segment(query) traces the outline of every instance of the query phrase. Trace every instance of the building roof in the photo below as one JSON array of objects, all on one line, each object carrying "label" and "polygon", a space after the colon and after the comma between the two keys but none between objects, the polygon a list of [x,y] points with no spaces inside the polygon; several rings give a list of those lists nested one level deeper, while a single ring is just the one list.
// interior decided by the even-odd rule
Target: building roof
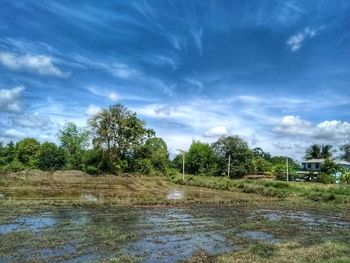
[{"label": "building roof", "polygon": [[308,160],[307,160],[301,163],[322,163],[326,160],[322,159],[310,159]]},{"label": "building roof", "polygon": [[349,165],[350,167],[350,162],[343,160],[335,160],[336,164],[340,165],[338,164],[343,165]]}]

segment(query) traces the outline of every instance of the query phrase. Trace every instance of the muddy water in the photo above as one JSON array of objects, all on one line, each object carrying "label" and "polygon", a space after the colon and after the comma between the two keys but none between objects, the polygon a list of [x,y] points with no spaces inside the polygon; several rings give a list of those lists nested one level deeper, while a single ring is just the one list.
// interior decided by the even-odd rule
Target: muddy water
[{"label": "muddy water", "polygon": [[[45,262],[91,262],[125,255],[137,258],[144,262],[175,262],[189,258],[196,250],[203,249],[212,254],[217,254],[239,250],[250,244],[262,242],[274,244],[292,239],[307,241],[310,234],[317,235],[318,233],[326,240],[334,239],[335,233],[345,233],[343,239],[350,235],[350,222],[340,218],[323,215],[317,215],[304,211],[289,211],[256,209],[244,207],[228,206],[224,207],[190,207],[144,208],[80,209],[54,210],[23,216],[8,216],[1,210],[2,222],[7,221],[0,226],[0,245],[6,245],[10,237],[27,233],[27,240],[18,239],[14,245],[0,254],[0,262],[24,262],[28,261]],[[288,219],[288,223],[279,229],[278,224]],[[283,233],[284,228],[293,230],[287,235]],[[178,193],[174,193],[170,198],[177,198]]]}]

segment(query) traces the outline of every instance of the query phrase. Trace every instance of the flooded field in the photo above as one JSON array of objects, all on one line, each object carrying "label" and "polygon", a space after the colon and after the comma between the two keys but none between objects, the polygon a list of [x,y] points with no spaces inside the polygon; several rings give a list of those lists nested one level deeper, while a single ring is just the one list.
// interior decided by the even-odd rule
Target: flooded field
[{"label": "flooded field", "polygon": [[[83,208],[55,209],[45,210],[27,214],[23,209],[23,215],[13,214],[9,211],[0,210],[0,262],[93,262],[113,259],[117,260],[121,259],[139,262],[174,262],[183,261],[191,257],[196,251],[204,250],[211,255],[215,255],[228,252],[239,251],[253,244],[268,244],[272,245],[286,242],[295,241],[307,246],[326,241],[334,241],[346,243],[350,243],[350,220],[343,215],[331,216],[302,211],[275,209],[262,209],[258,207],[246,207],[242,205],[224,206],[162,207],[132,207],[101,209]],[[173,193],[172,198],[177,198],[177,194]]]}]

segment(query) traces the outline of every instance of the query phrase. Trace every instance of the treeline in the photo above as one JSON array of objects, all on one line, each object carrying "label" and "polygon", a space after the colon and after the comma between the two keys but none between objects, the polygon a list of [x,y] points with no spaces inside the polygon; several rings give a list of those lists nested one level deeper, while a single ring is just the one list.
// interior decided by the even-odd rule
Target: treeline
[{"label": "treeline", "polygon": [[[272,156],[259,148],[250,149],[247,142],[238,136],[225,136],[220,138],[212,144],[203,143],[199,141],[193,141],[188,151],[179,153],[172,162],[169,158],[168,148],[164,140],[155,136],[155,132],[151,129],[147,128],[145,122],[139,119],[135,113],[129,110],[123,104],[116,104],[100,111],[88,120],[86,129],[79,128],[72,122],[67,123],[58,133],[58,145],[51,142],[39,143],[35,138],[26,138],[16,143],[10,142],[6,146],[0,143],[0,172],[14,172],[26,169],[57,170],[62,169],[71,169],[82,170],[90,174],[111,173],[117,175],[124,173],[137,173],[145,175],[158,174],[174,174],[182,170],[183,156],[185,160],[185,172],[196,175],[219,176],[228,176],[228,161],[230,157],[230,177],[239,178],[249,174],[261,174],[274,176],[282,181],[286,179],[286,156]],[[299,165],[292,159],[288,158],[288,167],[290,178],[296,176],[295,172]]]}]

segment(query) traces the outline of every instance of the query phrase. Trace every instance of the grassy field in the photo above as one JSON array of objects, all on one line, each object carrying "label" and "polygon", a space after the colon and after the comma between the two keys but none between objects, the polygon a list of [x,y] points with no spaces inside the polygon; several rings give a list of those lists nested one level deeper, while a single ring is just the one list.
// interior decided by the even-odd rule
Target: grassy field
[{"label": "grassy field", "polygon": [[313,183],[276,181],[271,179],[263,180],[241,179],[231,179],[219,177],[210,177],[186,175],[184,182],[181,177],[177,176],[168,177],[167,180],[176,184],[194,186],[204,187],[213,189],[230,191],[235,192],[250,193],[268,197],[276,197],[286,201],[291,200],[297,201],[298,200],[308,201],[309,200],[319,202],[330,202],[334,204],[344,204],[346,208],[350,206],[350,185],[329,184]]},{"label": "grassy field", "polygon": [[0,175],[0,262],[175,262],[179,261],[201,262],[350,262],[350,220],[349,187],[344,186],[270,181],[232,180],[224,178],[186,176],[184,183],[181,176],[171,177],[101,176],[93,177],[78,171],[61,171],[52,173],[37,171],[27,171],[13,174]]}]

